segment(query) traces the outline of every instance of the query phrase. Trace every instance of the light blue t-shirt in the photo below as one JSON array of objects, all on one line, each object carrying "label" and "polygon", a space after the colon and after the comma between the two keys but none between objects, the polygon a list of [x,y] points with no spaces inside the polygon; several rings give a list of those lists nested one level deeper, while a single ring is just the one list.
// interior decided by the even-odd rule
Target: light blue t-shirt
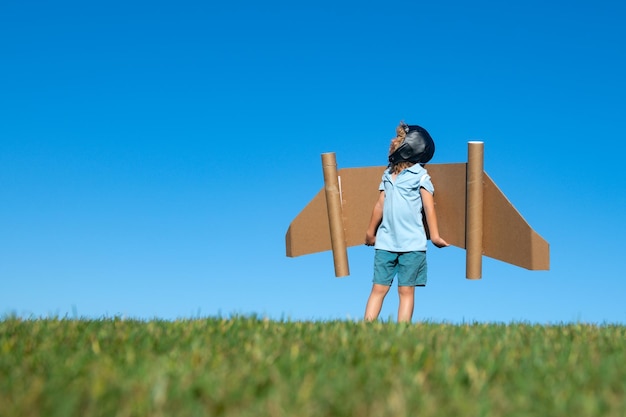
[{"label": "light blue t-shirt", "polygon": [[422,209],[423,205],[420,192],[422,187],[432,194],[434,193],[434,187],[426,170],[418,163],[398,173],[394,182],[388,168],[383,174],[379,189],[385,193],[382,222],[378,229],[376,237],[375,248],[395,252],[425,251],[427,247],[427,240],[422,218]]}]

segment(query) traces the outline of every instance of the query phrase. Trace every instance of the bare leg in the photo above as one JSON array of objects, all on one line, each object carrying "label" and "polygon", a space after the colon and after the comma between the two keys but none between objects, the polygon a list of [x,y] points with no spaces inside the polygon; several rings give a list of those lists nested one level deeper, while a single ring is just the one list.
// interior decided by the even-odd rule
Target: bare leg
[{"label": "bare leg", "polygon": [[411,286],[398,286],[399,299],[398,316],[398,322],[411,322],[414,308],[414,293],[415,287]]},{"label": "bare leg", "polygon": [[388,292],[390,287],[388,286],[377,284],[373,284],[372,290],[367,303],[365,314],[365,321],[373,321],[377,319],[380,312],[381,311],[384,298]]}]

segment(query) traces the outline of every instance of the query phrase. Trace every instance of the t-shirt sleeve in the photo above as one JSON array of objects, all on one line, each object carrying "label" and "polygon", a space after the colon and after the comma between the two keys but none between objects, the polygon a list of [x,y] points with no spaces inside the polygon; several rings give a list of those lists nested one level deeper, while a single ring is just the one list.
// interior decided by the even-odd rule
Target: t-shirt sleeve
[{"label": "t-shirt sleeve", "polygon": [[431,178],[428,174],[424,174],[420,180],[420,187],[422,187],[432,194],[434,194],[434,186],[432,183]]}]

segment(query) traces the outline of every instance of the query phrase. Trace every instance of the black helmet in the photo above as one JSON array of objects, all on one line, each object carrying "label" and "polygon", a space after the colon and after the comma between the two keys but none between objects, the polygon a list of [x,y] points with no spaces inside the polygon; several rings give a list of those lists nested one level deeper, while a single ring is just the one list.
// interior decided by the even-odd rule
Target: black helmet
[{"label": "black helmet", "polygon": [[406,135],[404,142],[389,156],[389,163],[394,164],[405,161],[424,164],[431,160],[434,154],[435,149],[435,145],[433,140],[427,131],[423,128],[417,125],[403,125]]}]

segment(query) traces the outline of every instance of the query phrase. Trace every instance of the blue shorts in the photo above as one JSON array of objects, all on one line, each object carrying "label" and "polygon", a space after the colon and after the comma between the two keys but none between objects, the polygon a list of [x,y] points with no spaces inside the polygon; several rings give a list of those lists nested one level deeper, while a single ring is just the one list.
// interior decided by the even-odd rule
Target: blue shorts
[{"label": "blue shorts", "polygon": [[374,273],[373,282],[380,285],[391,286],[397,273],[398,281],[398,286],[425,286],[427,281],[427,272],[426,251],[398,252],[392,252],[376,248],[374,262]]}]

